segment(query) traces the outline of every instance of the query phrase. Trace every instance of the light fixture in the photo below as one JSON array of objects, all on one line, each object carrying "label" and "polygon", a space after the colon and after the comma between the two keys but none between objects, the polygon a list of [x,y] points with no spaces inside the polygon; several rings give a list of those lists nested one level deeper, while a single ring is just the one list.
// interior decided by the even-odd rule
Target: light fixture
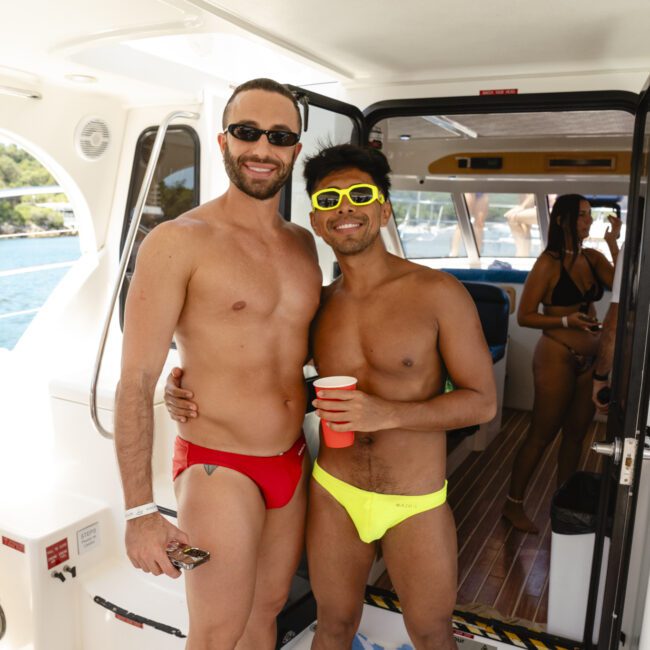
[{"label": "light fixture", "polygon": [[36,91],[4,85],[0,85],[0,94],[12,96],[29,99],[42,99],[42,94]]},{"label": "light fixture", "polygon": [[459,136],[463,135],[472,138],[477,138],[478,136],[477,132],[445,116],[423,116],[424,119],[441,128],[455,135]]},{"label": "light fixture", "polygon": [[66,79],[75,83],[86,84],[93,83],[97,82],[97,78],[91,75],[81,74],[71,73],[73,74],[66,74],[65,77]]},{"label": "light fixture", "polygon": [[411,139],[411,135],[409,134],[401,134],[399,137],[400,140],[404,141],[408,141]]}]

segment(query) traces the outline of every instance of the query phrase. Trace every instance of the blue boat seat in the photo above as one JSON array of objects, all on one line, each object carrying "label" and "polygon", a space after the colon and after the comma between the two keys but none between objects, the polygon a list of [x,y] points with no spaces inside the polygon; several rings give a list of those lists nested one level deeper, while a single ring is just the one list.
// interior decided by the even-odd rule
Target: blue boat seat
[{"label": "blue boat seat", "polygon": [[[463,281],[463,284],[475,302],[485,338],[492,357],[494,365],[505,356],[508,337],[508,329],[510,309],[510,300],[506,291],[495,285],[483,282]],[[478,424],[447,431],[448,437],[456,442],[478,431]]]},{"label": "blue boat seat", "polygon": [[463,283],[475,302],[485,337],[493,359],[494,364],[504,357],[507,343],[510,306],[510,301],[507,293],[499,287],[488,283],[464,281]]}]

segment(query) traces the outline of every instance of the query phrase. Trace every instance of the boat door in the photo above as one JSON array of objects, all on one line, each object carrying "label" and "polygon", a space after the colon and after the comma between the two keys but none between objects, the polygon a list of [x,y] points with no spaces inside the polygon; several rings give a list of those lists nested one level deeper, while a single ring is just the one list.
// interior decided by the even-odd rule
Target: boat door
[{"label": "boat door", "polygon": [[[645,437],[647,433],[649,386],[647,374],[650,325],[650,284],[646,281],[650,274],[650,240],[648,190],[650,143],[650,124],[647,119],[650,108],[650,79],[641,94],[637,112],[634,136],[627,230],[613,373],[613,399],[607,422],[607,435],[609,458],[608,471],[615,481],[615,490],[604,498],[616,500],[604,595],[598,650],[617,650],[622,640],[621,629],[628,585],[633,534],[643,535],[645,531],[635,529],[634,523],[639,498],[646,499],[641,481],[641,472],[648,472],[647,463],[643,464]],[[645,561],[640,569],[639,588],[634,604],[636,612],[643,611],[648,579],[648,567]],[[641,614],[636,616],[628,633],[632,638],[632,647],[636,647],[641,629],[642,618]]]},{"label": "boat door", "polygon": [[[600,509],[604,516],[609,500],[615,499],[614,520],[597,650],[618,649],[627,582],[633,527],[638,494],[637,486],[643,459],[642,451],[648,412],[649,382],[644,372],[650,327],[650,284],[639,279],[650,277],[650,229],[643,226],[650,217],[647,199],[650,162],[650,126],[647,122],[647,114],[650,109],[650,91],[648,85],[640,96],[636,118],[630,187],[625,257],[613,378],[613,402],[607,422],[607,440],[613,453],[605,465],[604,475],[616,478],[616,489],[610,488],[608,481],[603,481]],[[414,100],[408,109],[408,100],[378,103],[362,114],[358,108],[302,88],[293,87],[308,112],[307,131],[303,137],[303,157],[308,156],[323,144],[364,143],[371,141],[371,125],[392,114],[421,115],[435,104],[434,112],[457,112],[461,109],[479,112],[521,111],[523,107],[531,111],[549,111],[604,109],[631,111],[630,102],[631,93],[568,93],[507,98],[457,98],[450,100]],[[591,648],[596,614],[600,562],[605,531],[605,517],[601,516],[602,524],[597,536],[584,638],[584,648]],[[310,209],[302,177],[301,166],[297,164],[285,204],[285,218],[303,219]],[[319,242],[319,254],[326,284],[336,275],[333,253]],[[648,576],[643,574],[640,578],[641,610]],[[642,615],[639,616],[635,633],[639,632]]]},{"label": "boat door", "polygon": [[[289,85],[290,90],[295,93],[303,110],[303,133],[301,137],[302,150],[290,182],[285,185],[281,202],[281,211],[285,218],[302,224],[311,210],[310,200],[306,193],[304,180],[302,174],[302,161],[314,154],[323,146],[348,143],[359,144],[367,141],[367,133],[364,116],[358,108],[350,104],[298,87]],[[324,283],[328,285],[336,275],[335,258],[330,248],[318,238],[316,242],[320,264],[324,277]]]}]

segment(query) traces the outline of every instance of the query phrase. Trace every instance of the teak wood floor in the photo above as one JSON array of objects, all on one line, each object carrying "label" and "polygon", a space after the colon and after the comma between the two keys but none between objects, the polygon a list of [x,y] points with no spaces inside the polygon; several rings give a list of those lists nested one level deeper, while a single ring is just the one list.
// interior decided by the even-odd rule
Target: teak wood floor
[{"label": "teak wood floor", "polygon": [[[512,465],[516,451],[530,424],[530,412],[503,409],[502,431],[485,451],[471,453],[448,479],[448,499],[455,516],[458,539],[458,606],[469,605],[496,610],[503,620],[518,619],[544,625],[547,619],[548,588],[551,534],[550,521],[550,502],[556,487],[556,461],[559,444],[559,436],[545,453],[531,480],[525,499],[525,508],[540,530],[538,535],[527,534],[514,529],[501,515],[501,509],[507,492]],[[585,439],[580,466],[581,470],[600,471],[601,457],[590,450],[591,442],[605,438],[605,423],[593,422]],[[391,589],[390,578],[386,573],[377,581],[377,586]]]}]

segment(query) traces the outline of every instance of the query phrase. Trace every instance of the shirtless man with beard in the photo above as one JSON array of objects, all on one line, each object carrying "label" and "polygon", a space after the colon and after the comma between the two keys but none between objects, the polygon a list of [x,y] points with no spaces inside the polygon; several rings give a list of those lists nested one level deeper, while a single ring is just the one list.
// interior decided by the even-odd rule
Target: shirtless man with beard
[{"label": "shirtless man with beard", "polygon": [[[386,566],[402,606],[406,628],[417,650],[455,650],[451,621],[456,595],[456,537],[452,513],[446,501],[446,430],[489,421],[496,412],[496,393],[491,360],[473,300],[455,277],[388,254],[378,233],[390,218],[388,163],[381,152],[344,145],[326,148],[305,162],[305,177],[313,208],[310,216],[313,230],[333,248],[343,274],[323,291],[321,305],[311,329],[312,354],[320,376],[345,375],[358,378],[358,390],[322,391],[313,405],[334,431],[354,430],[355,442],[348,448],[328,448],[322,441],[312,475],[307,530],[307,547],[310,580],[318,607],[318,623],[312,649],[324,650],[350,648],[361,618],[366,581],[380,543]],[[192,405],[176,398],[185,396],[177,378],[168,380],[166,402],[174,418],[201,420],[203,404],[198,419]],[[451,377],[456,390],[444,394],[445,378]],[[335,413],[330,399],[338,399]]]},{"label": "shirtless man with beard", "polygon": [[[285,87],[269,79],[257,79],[238,86],[224,108],[223,131],[218,138],[230,184],[225,194],[153,229],[141,245],[126,304],[121,376],[116,399],[116,447],[127,511],[126,551],[135,567],[154,574],[180,575],[166,556],[166,545],[175,540],[211,551],[211,560],[185,576],[190,622],[187,650],[269,650],[275,647],[275,619],[285,602],[303,549],[308,459],[301,429],[306,402],[302,368],[308,353],[308,328],[318,306],[322,280],[313,239],[308,231],[284,220],[279,212],[279,191],[289,177],[300,148],[301,117],[295,99]],[[152,486],[153,392],[174,336],[185,371],[185,381],[202,405],[201,419],[181,422],[174,452],[174,485],[178,506],[178,528],[166,520],[155,508]]]}]

